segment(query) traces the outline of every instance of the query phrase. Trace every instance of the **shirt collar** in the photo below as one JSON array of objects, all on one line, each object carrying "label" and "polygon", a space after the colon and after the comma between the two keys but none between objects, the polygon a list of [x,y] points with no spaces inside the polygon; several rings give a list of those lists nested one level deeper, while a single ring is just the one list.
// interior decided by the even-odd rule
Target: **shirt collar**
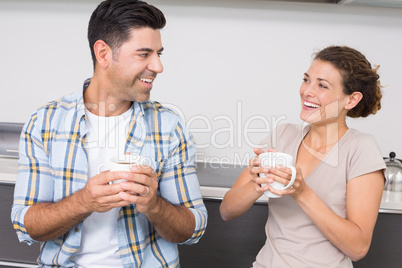
[{"label": "shirt collar", "polygon": [[[90,82],[90,79],[87,79],[84,83],[83,90],[78,94],[80,94],[77,105],[77,112],[78,116],[80,119],[84,118],[85,120],[85,108],[83,94],[85,90],[88,86]],[[87,81],[89,80],[89,82]]]}]

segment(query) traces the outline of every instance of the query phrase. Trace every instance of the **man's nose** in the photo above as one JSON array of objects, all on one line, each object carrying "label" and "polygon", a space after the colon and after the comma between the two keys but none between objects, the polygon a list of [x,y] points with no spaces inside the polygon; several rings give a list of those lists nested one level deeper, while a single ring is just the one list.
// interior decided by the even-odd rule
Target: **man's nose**
[{"label": "man's nose", "polygon": [[155,55],[152,59],[152,60],[148,65],[148,69],[156,73],[162,73],[163,71],[163,66],[159,56]]}]

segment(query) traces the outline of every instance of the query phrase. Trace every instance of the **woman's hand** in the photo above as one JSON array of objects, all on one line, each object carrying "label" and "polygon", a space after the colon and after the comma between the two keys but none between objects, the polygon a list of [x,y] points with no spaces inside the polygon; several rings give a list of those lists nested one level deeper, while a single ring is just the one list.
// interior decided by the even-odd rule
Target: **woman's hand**
[{"label": "woman's hand", "polygon": [[[289,195],[295,199],[299,197],[304,191],[307,186],[304,180],[301,169],[295,165],[296,173],[296,177],[292,187],[284,190],[277,190],[270,185],[274,180],[284,185],[288,185],[291,179],[292,175],[292,170],[285,166],[269,167],[259,167],[260,163],[259,158],[255,158],[251,160],[254,161],[258,161],[258,167],[259,173],[264,173],[266,178],[261,178],[255,179],[252,176],[251,180],[256,183],[262,184],[269,183],[264,186],[256,187],[256,191],[260,191],[264,192],[268,190],[275,194],[280,196]],[[265,152],[259,148],[255,148],[254,151],[257,156]],[[269,147],[268,152],[274,152],[276,151]],[[251,161],[250,162],[251,167]]]},{"label": "woman's hand", "polygon": [[[259,148],[254,148],[254,152],[256,155],[256,157],[250,160],[248,168],[250,176],[250,181],[253,182],[254,186],[256,192],[262,194],[269,189],[269,183],[271,183],[275,180],[269,177],[269,169],[265,167],[260,166],[261,162],[259,158],[259,155],[265,152],[263,149]],[[263,173],[265,174],[265,178],[261,178],[258,174]],[[271,152],[274,150],[270,149],[267,151]],[[262,184],[267,184],[263,186],[262,185]]]},{"label": "woman's hand", "polygon": [[[305,182],[300,168],[296,166],[296,177],[292,187],[284,190],[278,190],[274,189],[271,185],[267,185],[268,190],[275,194],[280,196],[289,195],[296,199],[303,193],[307,186]],[[288,185],[291,179],[292,175],[292,170],[285,166],[278,166],[270,168],[266,176],[272,180],[271,182],[274,180],[284,185]]]}]

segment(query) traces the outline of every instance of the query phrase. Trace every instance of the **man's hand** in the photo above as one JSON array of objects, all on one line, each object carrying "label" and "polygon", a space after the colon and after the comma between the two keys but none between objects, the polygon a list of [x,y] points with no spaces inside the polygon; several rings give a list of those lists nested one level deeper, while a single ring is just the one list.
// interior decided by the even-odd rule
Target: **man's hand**
[{"label": "man's hand", "polygon": [[156,172],[149,166],[135,165],[131,167],[131,174],[126,178],[127,182],[124,181],[120,183],[120,186],[123,191],[119,193],[119,197],[124,200],[130,203],[135,203],[138,211],[142,213],[146,214],[152,210],[157,208],[156,204],[158,200],[159,196],[157,194],[158,185]]},{"label": "man's hand", "polygon": [[120,197],[124,200],[131,203],[135,203],[138,211],[145,214],[147,218],[153,225],[161,237],[167,241],[174,243],[179,243],[188,240],[193,234],[195,227],[195,219],[193,214],[187,207],[172,204],[157,194],[158,187],[157,176],[154,170],[148,166],[133,166],[131,169],[131,174],[127,179],[126,177],[127,182],[121,182],[120,186],[123,191],[119,193]]},{"label": "man's hand", "polygon": [[126,180],[133,176],[132,175],[131,172],[119,171],[111,172],[107,171],[99,174],[90,179],[80,194],[82,199],[81,204],[85,209],[86,207],[88,213],[97,212],[104,212],[108,211],[113,208],[119,207],[126,206],[131,203],[122,199],[119,194],[122,190],[119,184],[113,184],[109,182],[122,179]]},{"label": "man's hand", "polygon": [[125,179],[130,176],[130,172],[102,172],[89,180],[84,188],[65,198],[55,203],[39,203],[35,204],[29,208],[25,216],[25,226],[27,231],[32,238],[38,241],[43,241],[54,240],[67,232],[81,222],[93,212],[106,212],[113,208],[129,205],[131,203],[124,200],[118,195],[122,190],[118,184],[109,184],[109,182],[118,179]]}]

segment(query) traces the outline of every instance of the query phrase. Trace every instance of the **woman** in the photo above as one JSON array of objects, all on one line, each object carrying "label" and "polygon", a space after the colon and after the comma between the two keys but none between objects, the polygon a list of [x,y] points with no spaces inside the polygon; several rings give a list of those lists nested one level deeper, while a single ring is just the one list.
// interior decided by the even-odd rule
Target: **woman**
[{"label": "woman", "polygon": [[[287,185],[292,174],[289,168],[280,166],[268,168],[259,167],[258,155],[264,151],[260,149],[253,150],[257,156],[243,172],[224,198],[220,208],[221,215],[224,220],[230,220],[243,215],[266,190],[283,197],[269,199],[269,213],[266,229],[267,240],[253,264],[253,268],[268,267],[337,267],[353,267],[351,263],[364,257],[369,248],[380,205],[384,182],[383,171],[385,164],[373,136],[349,129],[346,123],[346,116],[357,118],[374,114],[381,108],[380,101],[382,96],[377,68],[373,69],[365,57],[360,52],[348,47],[331,46],[322,50],[316,54],[313,62],[304,76],[300,90],[301,106],[300,118],[308,124],[301,125],[285,124],[277,126],[275,135],[271,135],[265,140],[270,150],[291,154],[295,160],[296,178],[292,188],[277,191],[265,183],[279,182]],[[258,177],[259,172],[265,173],[267,178]]]}]

